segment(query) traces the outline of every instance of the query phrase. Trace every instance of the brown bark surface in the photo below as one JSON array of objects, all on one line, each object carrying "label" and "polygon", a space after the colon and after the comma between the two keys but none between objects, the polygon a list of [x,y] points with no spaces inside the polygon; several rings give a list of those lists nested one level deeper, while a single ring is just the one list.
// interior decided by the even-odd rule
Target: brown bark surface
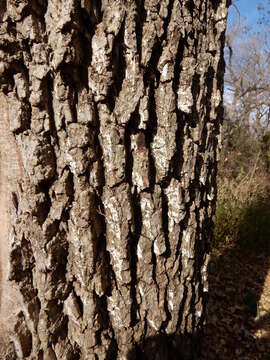
[{"label": "brown bark surface", "polygon": [[18,1],[1,1],[0,56],[1,87],[8,100],[10,129],[13,133],[22,158],[23,172],[21,185],[14,199],[16,216],[13,222],[13,237],[10,255],[10,278],[19,288],[24,302],[11,335],[14,346],[14,357],[26,359],[169,359],[192,356],[193,343],[188,350],[188,341],[199,335],[203,326],[207,285],[207,267],[216,193],[216,166],[219,130],[222,114],[223,77],[224,69],[223,51],[228,1],[193,0],[97,1],[78,0]]},{"label": "brown bark surface", "polygon": [[16,320],[15,315],[21,310],[22,304],[19,292],[12,283],[8,281],[9,262],[8,262],[12,238],[11,223],[14,214],[12,210],[14,210],[12,193],[17,190],[18,182],[21,178],[21,166],[18,151],[15,140],[9,128],[8,109],[8,105],[6,97],[0,93],[0,107],[1,111],[0,118],[0,225],[0,311],[0,359],[4,358],[9,341],[8,332],[12,333],[14,324]]}]

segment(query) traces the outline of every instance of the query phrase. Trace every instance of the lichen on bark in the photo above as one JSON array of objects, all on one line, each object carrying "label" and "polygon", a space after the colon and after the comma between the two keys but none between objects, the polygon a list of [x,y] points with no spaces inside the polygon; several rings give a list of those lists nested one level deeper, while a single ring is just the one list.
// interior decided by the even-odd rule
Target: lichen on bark
[{"label": "lichen on bark", "polygon": [[203,326],[207,288],[207,267],[212,231],[211,221],[216,200],[216,169],[219,131],[221,122],[224,66],[223,53],[228,1],[192,0],[99,1],[77,0],[20,1],[8,0],[1,5],[0,46],[1,88],[8,102],[10,130],[14,135],[23,166],[23,176],[17,192],[17,214],[13,224],[14,235],[10,257],[10,278],[19,288],[24,304],[18,314],[15,328],[10,330],[14,356],[26,359],[128,359],[144,357],[159,359],[153,348],[165,343],[162,358],[173,358],[175,353],[187,357],[189,339],[198,338]]}]

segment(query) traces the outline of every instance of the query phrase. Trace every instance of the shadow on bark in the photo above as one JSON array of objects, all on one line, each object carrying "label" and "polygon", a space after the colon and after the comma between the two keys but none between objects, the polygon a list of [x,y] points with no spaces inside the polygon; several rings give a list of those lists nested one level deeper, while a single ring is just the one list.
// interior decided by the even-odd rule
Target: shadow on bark
[{"label": "shadow on bark", "polygon": [[200,358],[200,341],[201,341],[199,337],[194,337],[174,336],[164,335],[157,336],[146,339],[144,342],[139,344],[135,347],[130,352],[128,356],[128,360],[138,360],[136,359],[145,360],[195,360]]}]

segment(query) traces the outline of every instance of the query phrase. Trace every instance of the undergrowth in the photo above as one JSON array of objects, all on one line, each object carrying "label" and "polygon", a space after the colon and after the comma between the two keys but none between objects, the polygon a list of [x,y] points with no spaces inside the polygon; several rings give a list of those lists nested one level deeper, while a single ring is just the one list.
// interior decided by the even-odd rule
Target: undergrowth
[{"label": "undergrowth", "polygon": [[215,225],[213,250],[219,252],[228,247],[237,247],[244,251],[265,252],[270,253],[270,183],[269,176],[258,171],[255,173],[244,176],[240,174],[236,179],[222,177],[219,179],[218,190],[218,198],[214,220]]}]

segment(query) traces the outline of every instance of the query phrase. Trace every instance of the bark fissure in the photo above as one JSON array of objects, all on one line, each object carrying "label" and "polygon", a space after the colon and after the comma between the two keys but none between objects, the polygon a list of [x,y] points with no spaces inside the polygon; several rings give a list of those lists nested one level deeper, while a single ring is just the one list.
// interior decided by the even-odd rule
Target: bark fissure
[{"label": "bark fissure", "polygon": [[23,173],[13,223],[13,237],[10,257],[11,271],[10,278],[17,285],[23,297],[15,328],[10,330],[14,356],[29,359],[131,359],[144,354],[146,359],[157,358],[159,345],[166,360],[192,352],[191,339],[197,339],[201,332],[204,318],[207,287],[207,267],[212,230],[211,223],[216,197],[215,180],[219,129],[222,115],[223,77],[224,70],[223,49],[228,4],[223,0],[213,2],[196,0],[191,1],[161,0],[127,1],[122,0],[78,1],[17,2],[13,0],[0,5],[0,63],[1,87],[9,105],[10,130],[14,135],[22,161]]}]

